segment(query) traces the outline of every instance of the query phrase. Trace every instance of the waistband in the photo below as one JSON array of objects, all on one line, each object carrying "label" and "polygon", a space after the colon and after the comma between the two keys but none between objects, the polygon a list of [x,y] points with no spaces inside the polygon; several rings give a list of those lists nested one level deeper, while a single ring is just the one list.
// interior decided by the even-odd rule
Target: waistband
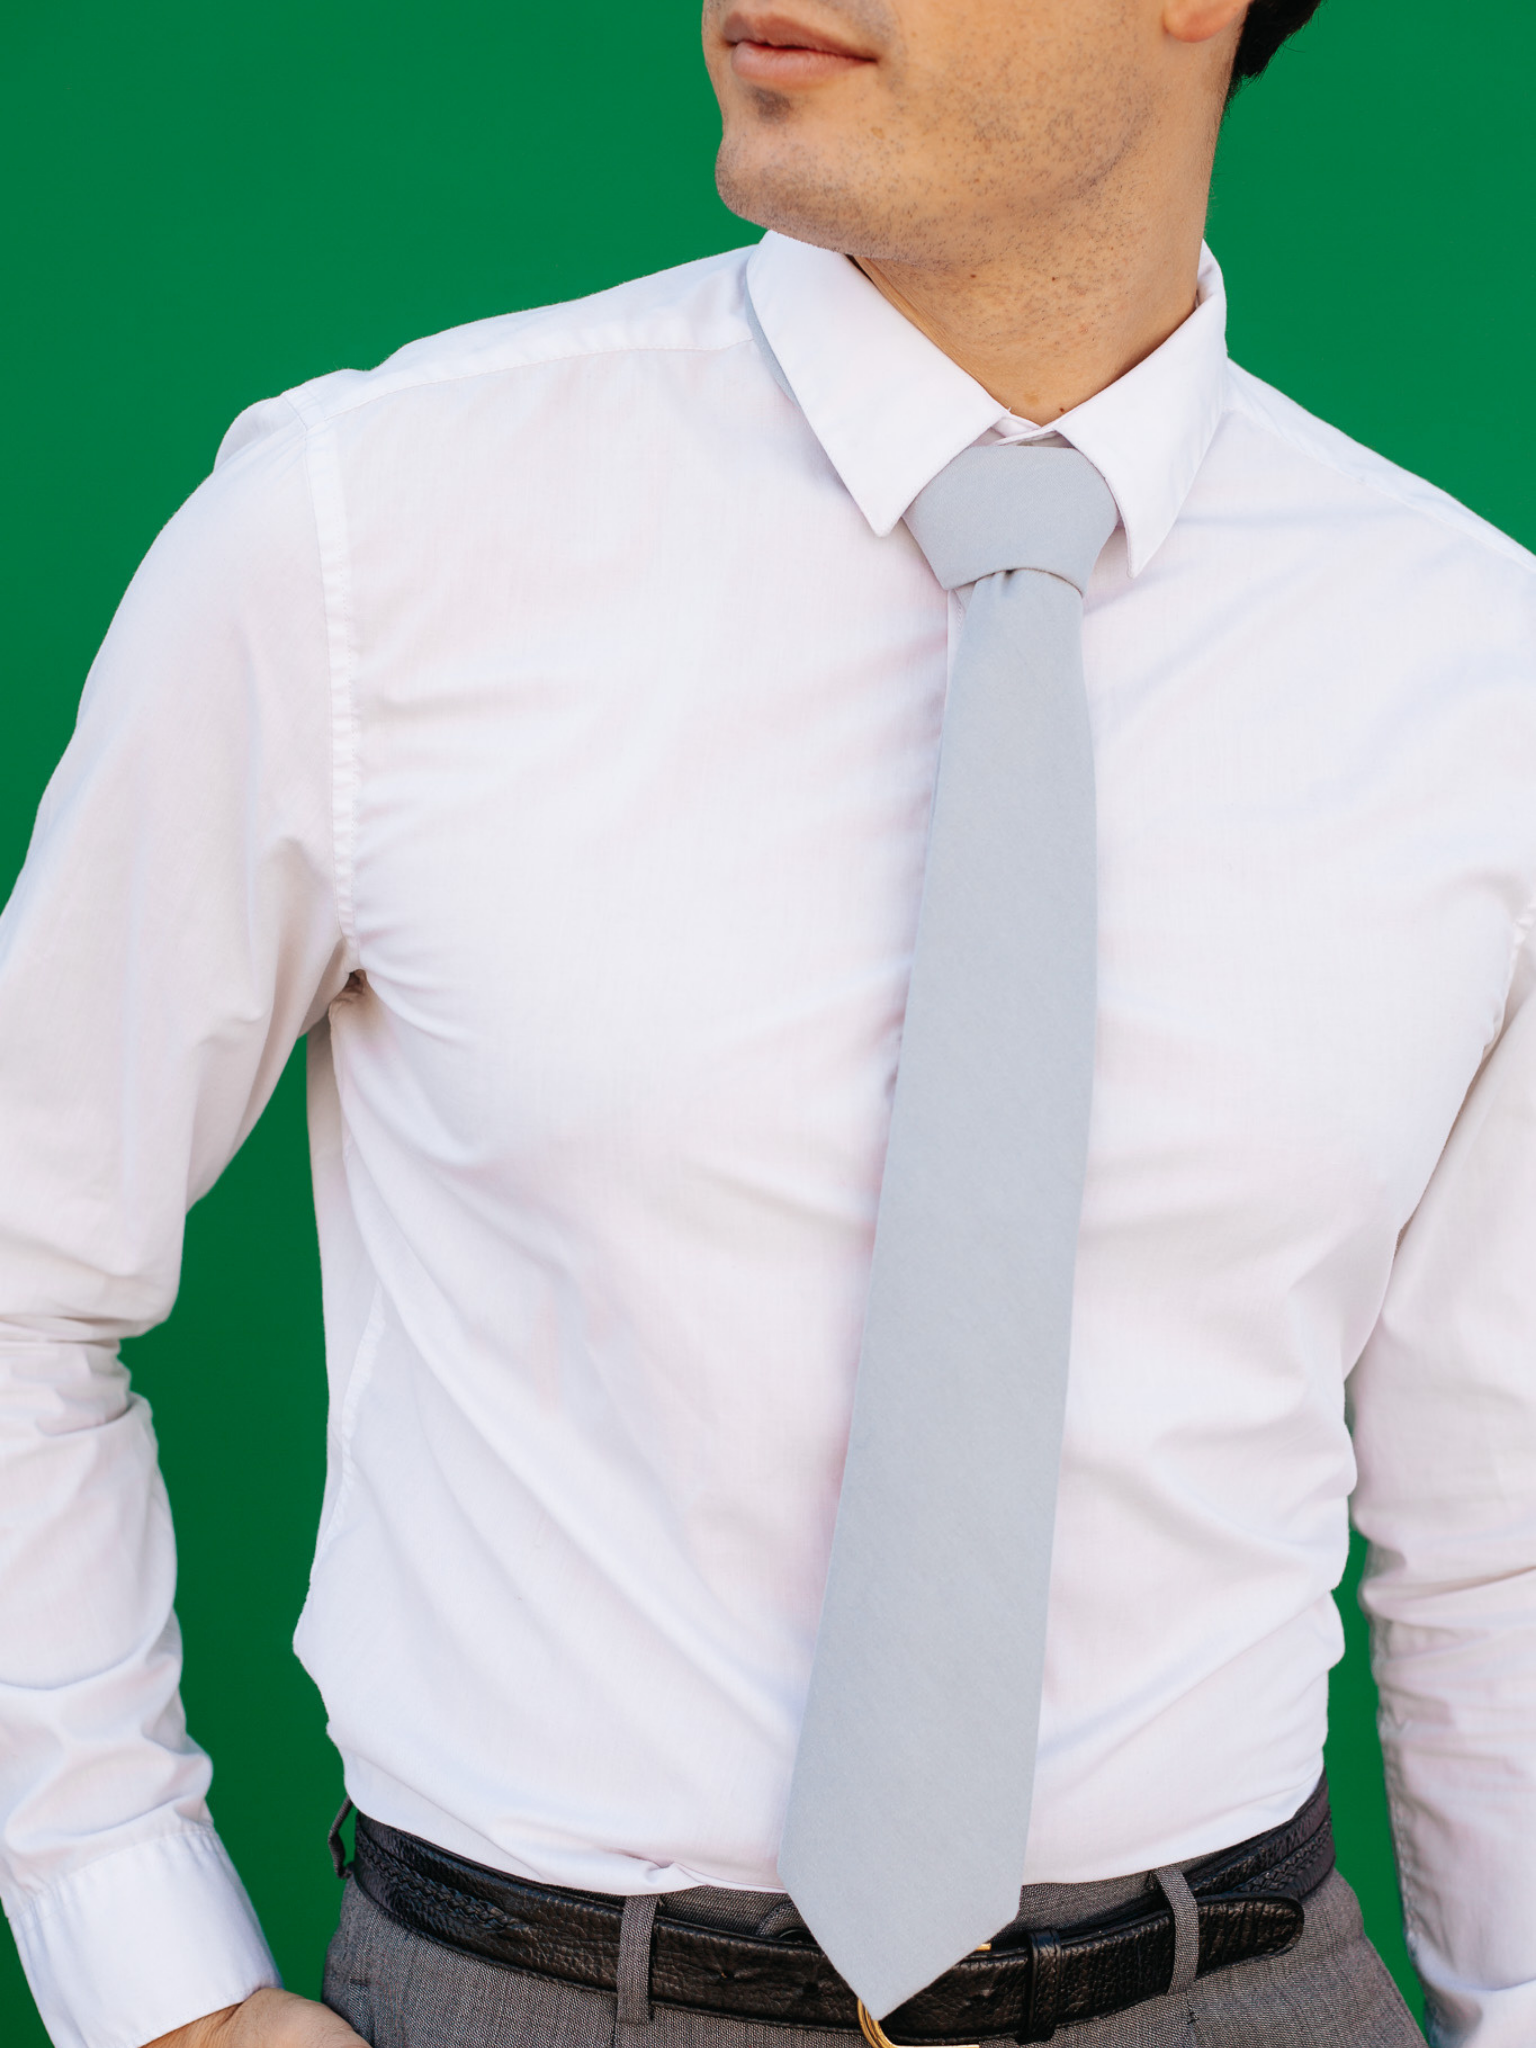
[{"label": "waistband", "polygon": [[[1022,2042],[1049,2040],[1057,2027],[1127,2009],[1171,1988],[1185,1947],[1191,1977],[1288,1950],[1303,1932],[1305,1902],[1335,1866],[1325,1778],[1289,1823],[1182,1868],[1193,1911],[1181,1944],[1178,1907],[1162,1887],[1169,1873],[1148,1873],[1137,1896],[1113,1910],[1048,1928],[1016,1921],[997,1932],[987,1951],[967,1957],[875,2027],[786,1900],[774,1931],[734,1929],[687,1920],[687,1892],[657,1898],[643,1992],[653,2003],[766,2024],[864,2035],[869,2042],[942,2048],[1006,2037]],[[389,1917],[430,1941],[495,1964],[597,1991],[619,1991],[625,1899],[537,1884],[488,1868],[358,1814],[352,1875],[362,1892]]]}]

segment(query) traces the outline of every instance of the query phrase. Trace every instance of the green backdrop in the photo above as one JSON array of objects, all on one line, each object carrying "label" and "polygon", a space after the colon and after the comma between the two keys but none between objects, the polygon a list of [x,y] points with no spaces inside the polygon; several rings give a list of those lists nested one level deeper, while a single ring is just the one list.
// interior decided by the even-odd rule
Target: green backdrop
[{"label": "green backdrop", "polygon": [[[220,0],[74,0],[47,8],[14,0],[0,23],[0,171],[8,313],[1,328],[4,624],[0,735],[0,888],[19,866],[37,797],[68,732],[83,675],[121,589],[158,526],[207,469],[223,426],[248,401],[335,366],[371,364],[409,337],[495,312],[567,296],[751,238],[713,196],[714,119],[689,6],[641,14],[503,0]],[[1536,411],[1529,376],[1536,12],[1527,0],[1490,0],[1471,14],[1425,0],[1326,0],[1318,21],[1235,106],[1223,144],[1211,232],[1231,288],[1234,354],[1334,422],[1446,487],[1529,543],[1536,540]],[[259,1130],[190,1223],[182,1296],[169,1326],[133,1347],[133,1370],[154,1403],[180,1532],[190,1720],[218,1761],[213,1805],[293,1987],[313,1993],[337,1899],[323,1840],[340,1789],[317,1698],[289,1652],[321,1493],[323,1394],[316,1255],[307,1198],[300,1076],[292,1066]],[[1407,1984],[1365,1648],[1350,1585],[1343,1596],[1351,1648],[1336,1678],[1331,1756],[1341,1853],[1378,1943]],[[40,2048],[43,2038],[9,1947],[0,1942],[0,2043]]]}]

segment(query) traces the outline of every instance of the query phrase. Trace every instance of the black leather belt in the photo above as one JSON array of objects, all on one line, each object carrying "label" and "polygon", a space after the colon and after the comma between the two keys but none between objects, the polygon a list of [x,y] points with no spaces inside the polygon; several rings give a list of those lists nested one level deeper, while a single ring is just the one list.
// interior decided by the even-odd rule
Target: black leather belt
[{"label": "black leather belt", "polygon": [[[896,2043],[959,2044],[1006,2036],[1020,2042],[1048,2041],[1057,2027],[1125,2009],[1168,1990],[1176,1957],[1173,1913],[1159,1891],[1151,1889],[1130,1904],[1092,1920],[1049,1930],[1010,1927],[994,1938],[990,1951],[965,1959],[885,2019],[882,2026]],[[364,1894],[398,1923],[439,1944],[514,1969],[609,1993],[616,1990],[623,1899],[529,1883],[486,1868],[358,1815],[353,1875]],[[652,1935],[650,1997],[658,2004],[801,2028],[859,2032],[858,2006],[852,1992],[803,1929],[773,1939],[703,1926],[674,1917],[663,1897]],[[1292,1822],[1186,1868],[1199,1916],[1199,1974],[1285,1951],[1301,1936],[1305,1901],[1333,1869],[1334,1853],[1326,1781],[1322,1781]]]}]

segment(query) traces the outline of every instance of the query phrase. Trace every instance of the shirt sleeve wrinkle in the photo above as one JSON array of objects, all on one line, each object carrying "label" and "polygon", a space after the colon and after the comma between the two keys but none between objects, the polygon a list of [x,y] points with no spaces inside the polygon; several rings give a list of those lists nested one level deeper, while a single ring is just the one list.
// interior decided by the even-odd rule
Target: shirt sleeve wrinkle
[{"label": "shirt sleeve wrinkle", "polygon": [[[75,734],[49,786],[22,873],[0,931],[0,1499],[0,1753],[0,1892],[28,1920],[22,1958],[56,2042],[145,2039],[275,1979],[228,1859],[206,1852],[208,1764],[181,1724],[172,1537],[146,1409],[129,1392],[115,1346],[168,1314],[177,1288],[185,1207],[215,1180],[262,1110],[298,1037],[345,981],[332,858],[330,667],[318,549],[299,422],[282,403],[267,408],[156,541],[124,599],[90,675]],[[116,1942],[111,1922],[143,1919],[143,1941]],[[149,1877],[145,1847],[188,1839],[192,1849],[157,1854]],[[154,1892],[156,1911],[145,1918],[127,1900]],[[69,1910],[33,1910],[67,1894]]]}]

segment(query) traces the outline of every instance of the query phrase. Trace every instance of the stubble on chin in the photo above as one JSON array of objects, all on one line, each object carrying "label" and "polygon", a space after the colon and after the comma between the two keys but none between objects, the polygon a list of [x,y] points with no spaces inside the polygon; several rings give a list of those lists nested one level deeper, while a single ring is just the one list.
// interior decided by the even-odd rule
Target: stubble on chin
[{"label": "stubble on chin", "polygon": [[730,136],[723,140],[716,162],[716,183],[721,199],[731,210],[752,223],[819,246],[843,248],[859,211],[845,181],[833,176],[814,151],[796,147],[790,132],[793,109],[763,112],[762,125],[774,131],[774,146]]},{"label": "stubble on chin", "polygon": [[723,202],[742,218],[812,245],[879,262],[945,264],[968,259],[964,226],[955,220],[944,178],[910,159],[889,133],[814,140],[797,136],[794,120],[781,118],[743,135],[729,127],[716,160],[716,183]]},{"label": "stubble on chin", "polygon": [[[905,41],[898,16],[880,0],[807,0],[806,21],[845,29],[881,52],[878,75],[853,103],[731,85],[716,181],[724,204],[747,220],[807,242],[875,262],[957,270],[1013,255],[1044,262],[1068,228],[1096,212],[1143,139],[1156,110],[1132,59],[1130,38],[1108,36],[1092,4],[1042,22],[1021,21],[1016,41],[998,40],[998,20],[1011,20],[1011,0],[959,10],[953,29]],[[707,0],[706,21],[724,22],[736,0]],[[1112,26],[1117,0],[1098,0]],[[793,16],[798,0],[769,0]]]},{"label": "stubble on chin", "polygon": [[[852,253],[887,240],[900,219],[881,160],[891,155],[892,125],[862,113],[838,123],[814,98],[734,82],[716,166],[716,185],[723,202],[741,218],[815,245]],[[838,30],[863,47],[880,52],[882,73],[899,81],[902,53],[897,16],[882,0],[817,0],[804,18],[812,25]],[[722,24],[737,0],[705,0],[705,33]],[[794,0],[784,0],[786,12],[795,14]]]}]

